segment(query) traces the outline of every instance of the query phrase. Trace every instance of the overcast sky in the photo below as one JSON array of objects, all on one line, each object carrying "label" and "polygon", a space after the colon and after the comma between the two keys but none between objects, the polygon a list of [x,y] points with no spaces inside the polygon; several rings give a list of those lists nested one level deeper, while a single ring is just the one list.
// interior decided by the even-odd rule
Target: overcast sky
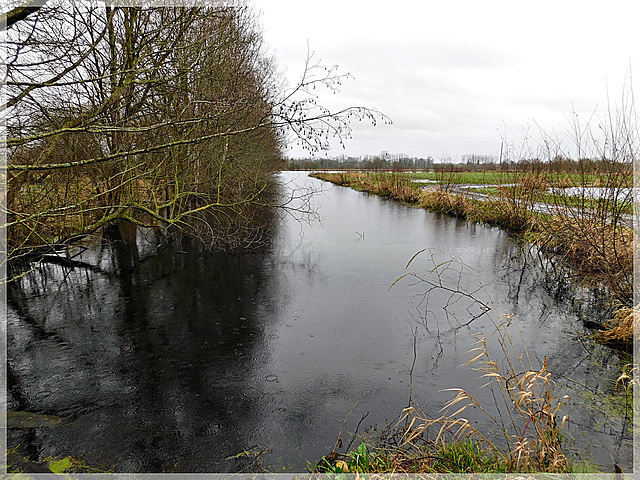
[{"label": "overcast sky", "polygon": [[[559,133],[571,127],[572,111],[584,122],[604,115],[608,103],[620,103],[623,87],[629,87],[632,69],[640,70],[640,2],[634,0],[598,2],[557,0],[529,2],[517,1],[406,0],[384,1],[344,0],[252,0],[263,28],[264,39],[291,83],[295,82],[302,73],[308,46],[326,66],[339,65],[339,72],[352,74],[354,79],[344,82],[338,95],[321,95],[319,101],[332,107],[363,106],[378,109],[390,117],[394,124],[373,127],[357,122],[353,125],[353,138],[347,142],[345,151],[337,145],[328,156],[375,154],[385,151],[439,159],[447,156],[455,159],[470,153],[499,155],[502,141],[519,147],[527,132],[535,137],[540,128],[549,133]],[[295,148],[286,152],[291,156],[307,156],[306,152]]]}]

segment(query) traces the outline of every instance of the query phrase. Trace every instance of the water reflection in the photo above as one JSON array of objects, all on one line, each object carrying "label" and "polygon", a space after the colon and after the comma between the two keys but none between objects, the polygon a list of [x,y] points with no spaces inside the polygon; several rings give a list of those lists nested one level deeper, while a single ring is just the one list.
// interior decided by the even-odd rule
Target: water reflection
[{"label": "water reflection", "polygon": [[[242,384],[248,373],[264,360],[262,354],[264,338],[254,319],[255,304],[254,295],[263,280],[260,255],[229,256],[212,255],[194,245],[182,244],[180,255],[169,249],[161,249],[152,257],[137,261],[131,274],[102,274],[81,269],[66,272],[61,266],[46,266],[38,276],[30,275],[20,286],[14,285],[9,293],[9,367],[13,381],[9,386],[11,405],[16,410],[50,411],[67,418],[63,427],[48,429],[38,443],[43,454],[53,455],[60,453],[81,455],[91,462],[116,466],[121,471],[162,471],[200,456],[206,463],[210,449],[220,454],[204,466],[215,471],[213,462],[247,448],[237,438],[235,432],[250,429],[253,422],[251,387]],[[123,256],[130,260],[131,245],[114,243],[112,256],[119,269],[123,266]],[[220,468],[236,469],[233,462]]]},{"label": "water reflection", "polygon": [[[214,254],[189,241],[168,247],[150,233],[136,232],[97,241],[81,258],[93,267],[68,269],[48,264],[10,287],[8,316],[9,408],[65,416],[65,423],[47,428],[9,431],[9,443],[27,446],[34,456],[78,455],[91,464],[112,466],[118,471],[238,471],[259,466],[279,472],[283,466],[302,471],[307,460],[315,460],[332,449],[346,416],[354,409],[343,429],[344,444],[366,414],[361,428],[394,420],[408,401],[414,330],[418,326],[418,346],[412,399],[434,416],[450,397],[442,388],[480,386],[476,372],[458,367],[468,359],[477,331],[490,335],[504,314],[514,319],[534,362],[547,357],[566,390],[577,394],[586,382],[594,396],[608,394],[622,361],[614,353],[585,341],[583,328],[565,295],[556,295],[535,261],[536,254],[525,251],[500,230],[436,215],[342,188],[330,188],[315,197],[323,222],[304,223],[286,216],[268,250],[241,255]],[[613,457],[624,468],[630,457],[630,434],[614,419],[602,425],[584,409],[593,401],[584,396],[572,414],[591,443],[576,434],[576,451],[607,466]],[[407,278],[389,290],[396,278],[412,270],[438,285],[425,297],[425,282]],[[406,270],[406,263],[421,249],[426,249]],[[470,418],[482,425],[483,419],[472,412]],[[477,301],[492,308],[484,313]],[[299,177],[296,182],[320,182]]]}]

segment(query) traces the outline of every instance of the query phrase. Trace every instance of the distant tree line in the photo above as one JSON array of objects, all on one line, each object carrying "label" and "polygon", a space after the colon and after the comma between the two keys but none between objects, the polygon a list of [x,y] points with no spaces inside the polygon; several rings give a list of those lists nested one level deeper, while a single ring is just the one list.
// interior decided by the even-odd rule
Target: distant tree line
[{"label": "distant tree line", "polygon": [[435,161],[432,156],[422,157],[412,157],[401,154],[383,153],[379,155],[349,156],[341,156],[330,158],[290,158],[285,160],[285,168],[291,170],[343,170],[402,171],[433,171],[440,172],[444,171],[453,172],[476,171],[543,171],[557,173],[576,173],[585,174],[609,171],[617,164],[619,169],[628,168],[628,163],[610,160],[605,158],[597,159],[583,158],[576,160],[559,155],[550,160],[536,158],[508,159],[498,162],[495,156],[490,155],[468,154],[462,155],[460,162],[455,162],[449,157]]},{"label": "distant tree line", "polygon": [[434,168],[434,161],[432,157],[412,157],[401,154],[389,154],[384,152],[379,155],[366,155],[357,157],[351,156],[342,156],[331,158],[308,158],[286,159],[286,168],[290,170],[340,169],[347,169],[370,170],[376,171],[381,170],[394,170],[425,171]]}]

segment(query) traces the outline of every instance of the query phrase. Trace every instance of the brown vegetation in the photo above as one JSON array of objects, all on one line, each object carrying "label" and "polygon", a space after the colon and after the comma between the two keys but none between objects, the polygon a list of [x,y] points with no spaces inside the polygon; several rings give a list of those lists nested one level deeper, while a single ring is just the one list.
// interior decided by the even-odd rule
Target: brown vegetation
[{"label": "brown vegetation", "polygon": [[[566,417],[558,418],[560,408],[568,397],[558,398],[555,394],[555,384],[547,368],[546,358],[540,367],[535,368],[527,361],[528,355],[514,344],[510,332],[511,319],[505,319],[504,323],[497,324],[495,333],[504,357],[498,360],[490,355],[486,337],[478,334],[477,347],[469,352],[473,357],[463,366],[474,366],[486,382],[481,388],[492,390],[493,406],[485,405],[473,394],[461,388],[450,388],[453,397],[441,411],[441,416],[433,418],[419,411],[411,405],[403,410],[399,420],[383,434],[382,440],[372,454],[362,445],[348,455],[332,453],[319,462],[317,468],[319,472],[380,473],[514,473],[545,472],[561,473],[570,471],[570,465],[561,448],[561,431],[567,421]],[[468,407],[484,414],[494,430],[494,438],[490,438],[461,416]]]},{"label": "brown vegetation", "polygon": [[420,194],[405,175],[394,173],[389,174],[373,172],[339,172],[335,173],[325,173],[311,174],[315,177],[342,186],[346,186],[356,190],[369,192],[387,198],[402,201],[408,203],[415,203],[419,201]]},{"label": "brown vegetation", "polygon": [[[404,174],[362,173],[349,173],[313,174],[317,178],[416,205],[429,210],[499,226],[522,236],[572,266],[586,283],[604,285],[609,293],[612,305],[630,308],[633,296],[633,230],[623,216],[631,196],[623,198],[617,196],[604,198],[595,209],[584,199],[577,209],[562,192],[558,191],[549,214],[537,213],[532,208],[542,191],[546,191],[549,185],[558,185],[557,180],[575,184],[576,179],[565,175],[552,182],[547,173],[538,171],[511,173],[508,178],[508,185],[499,188],[497,196],[483,201],[453,190],[458,172],[452,171],[443,172],[439,185],[420,189]],[[590,184],[598,177],[598,183],[615,192],[629,183],[629,172],[618,167],[616,171],[589,177]],[[631,342],[633,337],[632,323],[622,321],[616,316],[609,325],[616,326],[615,341]]]}]

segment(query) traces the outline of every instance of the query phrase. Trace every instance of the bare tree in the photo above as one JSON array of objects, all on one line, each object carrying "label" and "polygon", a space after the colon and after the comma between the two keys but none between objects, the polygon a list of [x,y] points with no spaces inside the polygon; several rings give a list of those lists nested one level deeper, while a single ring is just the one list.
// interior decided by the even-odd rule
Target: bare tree
[{"label": "bare tree", "polygon": [[16,2],[12,5],[11,2],[7,2],[2,10],[6,9],[6,12],[0,13],[0,30],[4,30],[16,23],[26,18],[33,13],[38,11],[46,0],[28,0],[21,2]]},{"label": "bare tree", "polygon": [[7,119],[7,219],[6,224],[8,260],[37,255],[118,222],[154,227],[167,233],[191,233],[213,246],[238,245],[256,238],[265,223],[264,209],[272,205],[272,174],[282,166],[281,150],[290,131],[310,150],[327,149],[329,137],[349,138],[351,119],[388,120],[381,113],[363,108],[348,108],[334,113],[320,106],[310,91],[317,85],[335,89],[345,76],[309,60],[300,84],[288,89],[277,79],[274,60],[266,56],[253,14],[243,2],[211,2],[206,7],[138,8],[109,6],[95,0],[80,2],[53,0],[9,28],[5,39],[8,56],[5,102],[0,108]]}]

